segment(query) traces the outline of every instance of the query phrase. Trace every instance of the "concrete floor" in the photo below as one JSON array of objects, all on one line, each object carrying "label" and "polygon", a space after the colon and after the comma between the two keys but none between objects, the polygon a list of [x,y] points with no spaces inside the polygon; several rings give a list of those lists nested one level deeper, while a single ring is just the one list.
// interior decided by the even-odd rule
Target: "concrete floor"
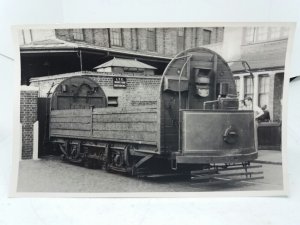
[{"label": "concrete floor", "polygon": [[177,177],[167,178],[141,178],[129,177],[121,174],[111,173],[98,169],[94,170],[60,161],[57,157],[49,157],[46,159],[34,160],[24,160],[19,163],[19,173],[17,191],[20,192],[74,192],[83,193],[88,192],[92,193],[123,192],[192,192],[215,191],[243,191],[266,190],[283,190],[283,185],[282,166],[277,164],[262,164],[263,166],[260,170],[264,171],[264,179],[244,182],[233,182],[225,184],[213,183],[193,182],[189,180]]}]

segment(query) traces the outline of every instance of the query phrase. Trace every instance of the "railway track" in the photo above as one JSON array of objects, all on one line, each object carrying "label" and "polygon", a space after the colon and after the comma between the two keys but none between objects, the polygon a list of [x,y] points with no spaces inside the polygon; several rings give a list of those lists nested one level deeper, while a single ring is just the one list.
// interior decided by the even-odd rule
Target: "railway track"
[{"label": "railway track", "polygon": [[222,184],[238,182],[245,182],[252,183],[257,180],[264,180],[263,171],[261,171],[262,165],[253,165],[237,164],[239,165],[234,165],[227,167],[215,166],[209,169],[194,171],[188,174],[180,173],[175,173],[153,174],[139,174],[138,177],[142,178],[146,178],[155,179],[160,178],[183,177],[187,178],[193,184],[209,183],[214,184]]}]

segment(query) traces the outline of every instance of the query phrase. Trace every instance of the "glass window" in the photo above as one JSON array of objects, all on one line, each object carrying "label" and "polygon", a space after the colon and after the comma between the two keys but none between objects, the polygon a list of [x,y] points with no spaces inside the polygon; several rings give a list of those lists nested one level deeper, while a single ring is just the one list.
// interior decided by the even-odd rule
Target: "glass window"
[{"label": "glass window", "polygon": [[268,100],[269,92],[269,76],[267,75],[260,75],[259,78],[259,101],[258,103],[260,107],[261,107],[265,105],[269,106],[269,98]]},{"label": "glass window", "polygon": [[148,51],[156,51],[156,29],[154,28],[148,28],[147,31],[147,47]]},{"label": "glass window", "polygon": [[234,77],[236,88],[237,96],[239,97],[240,83],[240,78],[236,77],[235,79]]},{"label": "glass window", "polygon": [[137,46],[135,48],[136,50],[139,49],[139,38],[137,37],[139,37],[138,33],[138,29],[136,27],[134,30],[135,45]]},{"label": "glass window", "polygon": [[259,27],[257,28],[256,29],[256,40],[257,42],[266,41],[268,37],[268,27]]},{"label": "glass window", "polygon": [[84,38],[83,29],[73,29],[73,36],[74,40],[84,40]]},{"label": "glass window", "polygon": [[217,42],[222,42],[223,40],[224,32],[224,28],[223,27],[219,27],[217,28],[216,29],[216,36]]},{"label": "glass window", "polygon": [[184,50],[184,28],[178,28],[177,33],[177,52],[180,52]]},{"label": "glass window", "polygon": [[281,28],[282,27],[271,27],[270,30],[270,39],[275,40],[273,39],[278,39],[280,38]]},{"label": "glass window", "polygon": [[177,32],[178,36],[182,36],[180,37],[184,36],[184,28],[178,28]]},{"label": "glass window", "polygon": [[248,76],[246,77],[245,78],[245,85],[244,83],[245,94],[244,98],[249,97],[251,97],[253,100],[253,78],[249,76]]},{"label": "glass window", "polygon": [[123,40],[122,29],[118,28],[112,28],[111,30],[110,28],[111,41],[111,45],[116,46],[123,46]]},{"label": "glass window", "polygon": [[209,30],[203,30],[203,45],[206,45],[211,43],[211,31]]}]

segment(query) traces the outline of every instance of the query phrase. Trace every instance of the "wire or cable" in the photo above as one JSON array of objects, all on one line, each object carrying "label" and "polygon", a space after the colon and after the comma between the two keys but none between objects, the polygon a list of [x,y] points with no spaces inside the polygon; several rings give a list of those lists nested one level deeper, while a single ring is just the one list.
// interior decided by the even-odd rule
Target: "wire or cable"
[{"label": "wire or cable", "polygon": [[8,59],[12,61],[14,61],[14,59],[4,54],[0,53],[0,57],[1,56]]}]

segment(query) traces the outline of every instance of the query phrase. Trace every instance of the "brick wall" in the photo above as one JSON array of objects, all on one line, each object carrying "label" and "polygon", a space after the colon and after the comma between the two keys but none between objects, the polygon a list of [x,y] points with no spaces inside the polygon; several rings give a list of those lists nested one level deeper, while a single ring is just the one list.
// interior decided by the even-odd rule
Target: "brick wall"
[{"label": "brick wall", "polygon": [[[157,49],[157,53],[160,55],[164,55],[165,53],[164,37],[165,33],[164,29],[157,29],[156,33],[157,39],[156,37]],[[177,37],[173,38],[174,41],[175,39]],[[174,46],[174,43],[173,44]]]},{"label": "brick wall", "polygon": [[108,47],[109,43],[108,38],[108,30],[106,29],[93,29],[94,39],[94,44],[101,47]]},{"label": "brick wall", "polygon": [[94,32],[93,29],[86,29],[84,33],[85,41],[90,44],[94,44],[95,42],[95,38],[93,32]]},{"label": "brick wall", "polygon": [[[177,46],[177,28],[156,28],[156,51],[148,51],[147,42],[147,29],[143,28],[122,28],[123,34],[123,46],[111,46],[111,48],[119,49],[123,49],[136,51],[142,53],[146,53],[154,55],[165,56],[173,56],[178,53]],[[73,29],[56,29],[55,32],[57,38],[67,41],[72,42],[76,42],[85,43],[102,47],[109,47],[108,33],[108,29],[104,28],[100,29],[83,29],[84,40],[74,40],[73,33]],[[185,29],[184,45],[186,49],[202,46],[203,44],[203,28],[190,27]],[[223,41],[223,34],[224,28],[220,27],[221,28],[204,28],[212,32],[211,39],[211,44]]]},{"label": "brick wall", "polygon": [[252,69],[259,69],[277,67],[284,67],[287,47],[287,39],[283,39],[285,40],[279,40],[260,43],[250,44],[246,45],[242,45],[241,51],[241,59],[246,60]]},{"label": "brick wall", "polygon": [[159,97],[159,88],[160,78],[148,78],[132,77],[121,75],[119,77],[127,77],[127,89],[113,88],[113,77],[108,77],[98,76],[90,77],[94,80],[99,84],[104,91],[107,97],[118,97],[119,108],[120,107],[143,106],[148,105],[146,106],[151,106],[156,107],[156,102]]},{"label": "brick wall", "polygon": [[177,40],[177,31],[173,28],[166,28],[165,31],[164,48],[165,55],[176,55],[177,51],[177,43],[175,46],[174,37],[176,37],[176,42]]},{"label": "brick wall", "polygon": [[[107,75],[109,74],[86,71],[87,72],[80,72],[57,75],[45,77],[36,78],[32,78],[30,86],[39,88],[39,97],[46,97],[48,92],[52,92],[55,90],[55,86],[65,79],[72,76],[86,76],[92,79],[99,84],[104,91],[107,97],[118,97],[119,107],[142,106],[156,106],[156,102],[159,98],[159,86],[161,78],[160,76],[136,76],[121,74]],[[113,77],[117,77],[126,77],[127,81],[127,88],[113,88]]]},{"label": "brick wall", "polygon": [[131,33],[131,29],[125,28],[127,29],[123,29],[123,44],[124,48],[128,49],[132,49]]},{"label": "brick wall", "polygon": [[30,159],[32,158],[33,150],[33,125],[37,120],[37,107],[38,89],[32,87],[22,86],[21,89],[20,111],[20,121],[22,125],[22,159]]}]

